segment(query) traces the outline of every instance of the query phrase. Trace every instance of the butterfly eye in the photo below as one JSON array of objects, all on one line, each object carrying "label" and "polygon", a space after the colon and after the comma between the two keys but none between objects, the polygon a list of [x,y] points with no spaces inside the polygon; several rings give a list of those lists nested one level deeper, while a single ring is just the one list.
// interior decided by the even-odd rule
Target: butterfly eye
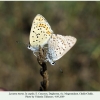
[{"label": "butterfly eye", "polygon": [[53,65],[55,65],[55,62],[52,62],[54,63],[50,63]]},{"label": "butterfly eye", "polygon": [[30,49],[30,45],[28,45],[27,48]]}]

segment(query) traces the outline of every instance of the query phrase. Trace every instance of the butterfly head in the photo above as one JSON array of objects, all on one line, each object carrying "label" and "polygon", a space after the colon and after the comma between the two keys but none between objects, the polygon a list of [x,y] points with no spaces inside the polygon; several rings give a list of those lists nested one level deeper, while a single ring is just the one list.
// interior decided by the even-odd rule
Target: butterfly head
[{"label": "butterfly head", "polygon": [[55,65],[55,62],[51,62],[51,65]]},{"label": "butterfly head", "polygon": [[31,46],[30,43],[30,41],[27,47],[29,49],[34,52],[37,50]]}]

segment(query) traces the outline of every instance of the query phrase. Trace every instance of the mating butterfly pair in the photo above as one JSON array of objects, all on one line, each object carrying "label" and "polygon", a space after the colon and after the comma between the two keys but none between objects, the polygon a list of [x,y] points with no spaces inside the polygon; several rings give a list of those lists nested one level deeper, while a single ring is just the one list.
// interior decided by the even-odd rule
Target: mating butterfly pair
[{"label": "mating butterfly pair", "polygon": [[47,61],[48,61],[53,65],[55,61],[59,59],[67,52],[73,47],[77,40],[75,37],[69,36],[65,36],[57,34],[54,34],[53,31],[50,26],[46,19],[41,15],[40,14],[36,14],[38,15],[34,18],[31,29],[30,33],[29,42],[28,50],[29,49],[30,49],[34,52],[32,53],[40,51],[39,50],[39,45],[43,48],[47,43],[48,45],[46,55]]}]

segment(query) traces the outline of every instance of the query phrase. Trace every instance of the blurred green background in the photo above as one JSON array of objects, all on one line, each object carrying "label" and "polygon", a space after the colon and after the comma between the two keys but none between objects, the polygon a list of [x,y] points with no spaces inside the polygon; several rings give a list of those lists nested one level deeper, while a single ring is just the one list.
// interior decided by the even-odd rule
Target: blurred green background
[{"label": "blurred green background", "polygon": [[[28,50],[26,44],[28,44],[29,40],[29,36],[32,23],[33,20],[36,15],[39,14],[43,15],[51,26],[55,34],[68,35],[69,35],[73,36],[77,38],[77,42],[73,48],[65,55],[59,60],[57,61],[55,66],[51,66],[48,62],[47,64],[48,68],[49,80],[50,84],[48,90],[51,91],[79,91],[77,90],[84,91],[92,91],[96,90],[96,91],[100,90],[100,2],[77,2],[69,1],[57,2],[50,1],[52,2],[33,2],[35,1],[27,2],[7,2],[1,1],[0,4],[0,87],[4,88],[8,90],[21,91],[35,91],[39,90],[40,84],[41,80],[42,82],[42,78],[40,75],[40,67],[38,63],[36,58],[30,50]],[[63,71],[63,73],[62,74],[59,70],[59,66]],[[18,44],[16,42],[16,40],[20,42],[22,42]]]}]

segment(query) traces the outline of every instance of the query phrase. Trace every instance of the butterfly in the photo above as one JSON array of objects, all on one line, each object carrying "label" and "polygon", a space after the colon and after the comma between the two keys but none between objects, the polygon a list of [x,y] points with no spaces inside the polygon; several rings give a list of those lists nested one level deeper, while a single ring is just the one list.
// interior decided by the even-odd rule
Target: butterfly
[{"label": "butterfly", "polygon": [[48,42],[48,48],[46,56],[47,60],[48,61],[52,64],[50,65],[54,65],[56,60],[60,59],[62,56],[63,56],[73,47],[77,40],[75,37],[69,36],[65,36],[57,34],[52,34],[52,35]]},{"label": "butterfly", "polygon": [[30,33],[29,40],[28,49],[32,50],[34,52],[32,53],[40,51],[39,50],[39,45],[43,48],[44,45],[47,44],[47,43],[51,36],[53,32],[53,29],[52,31],[51,27],[47,21],[42,15],[38,14],[37,14],[33,21]]}]

